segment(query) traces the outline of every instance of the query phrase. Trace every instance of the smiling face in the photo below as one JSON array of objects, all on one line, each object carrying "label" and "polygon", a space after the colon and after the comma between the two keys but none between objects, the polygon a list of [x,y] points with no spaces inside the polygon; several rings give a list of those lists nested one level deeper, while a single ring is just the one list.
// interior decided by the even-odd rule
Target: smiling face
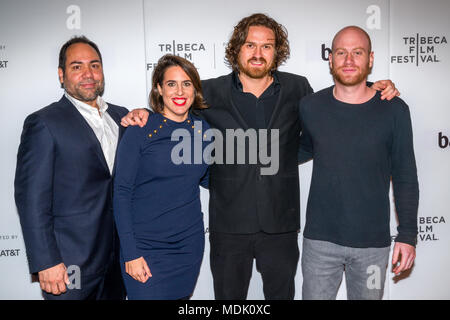
[{"label": "smiling face", "polygon": [[357,28],[350,27],[342,30],[337,34],[333,42],[332,54],[329,55],[329,61],[330,69],[335,81],[346,86],[353,86],[365,82],[371,71],[373,64],[373,52],[371,52],[370,43],[365,33]]},{"label": "smiling face", "polygon": [[162,85],[158,84],[157,86],[159,94],[162,96],[164,105],[162,112],[164,116],[174,121],[180,122],[186,119],[190,108],[194,101],[195,95],[195,90],[192,81],[183,69],[179,66],[171,66],[165,71],[162,83]]},{"label": "smiling face", "polygon": [[269,75],[272,68],[274,68],[275,52],[275,34],[271,29],[261,26],[251,26],[248,30],[248,34],[245,43],[241,46],[238,57],[239,72],[253,79],[260,79]]},{"label": "smiling face", "polygon": [[92,106],[96,107],[96,100],[98,96],[103,94],[104,88],[104,78],[101,60],[94,48],[87,44],[83,43],[75,43],[68,48],[66,52],[66,57],[65,72],[59,67],[58,72],[60,81],[69,95]]}]

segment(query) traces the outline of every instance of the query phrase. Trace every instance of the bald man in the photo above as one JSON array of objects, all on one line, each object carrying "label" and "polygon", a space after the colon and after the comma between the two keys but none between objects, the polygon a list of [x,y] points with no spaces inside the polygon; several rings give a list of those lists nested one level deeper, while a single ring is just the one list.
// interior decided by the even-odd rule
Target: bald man
[{"label": "bald man", "polygon": [[369,35],[359,27],[351,26],[339,31],[333,39],[332,52],[329,56],[329,64],[335,85],[320,91],[301,100],[300,111],[303,130],[301,140],[302,160],[313,157],[314,163],[306,217],[302,259],[303,283],[303,299],[335,299],[345,271],[348,299],[382,299],[391,241],[390,230],[390,210],[389,187],[392,180],[399,225],[392,258],[393,272],[398,274],[411,268],[414,262],[417,233],[417,214],[419,194],[410,116],[408,107],[398,96],[390,101],[381,100],[378,92],[366,86],[366,81],[373,65],[374,56]]}]

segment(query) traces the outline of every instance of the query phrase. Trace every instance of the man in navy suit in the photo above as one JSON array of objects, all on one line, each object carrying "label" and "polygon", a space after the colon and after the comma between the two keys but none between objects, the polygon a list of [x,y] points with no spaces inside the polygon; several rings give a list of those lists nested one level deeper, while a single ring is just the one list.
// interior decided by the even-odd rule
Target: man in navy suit
[{"label": "man in navy suit", "polygon": [[64,44],[60,50],[58,73],[61,85],[66,91],[60,100],[29,115],[25,120],[18,153],[15,181],[15,198],[20,218],[31,273],[38,273],[40,285],[45,299],[125,299],[125,294],[118,259],[119,245],[112,212],[112,181],[116,148],[124,129],[120,125],[120,119],[129,111],[125,108],[106,103],[101,97],[104,90],[104,79],[101,54],[96,44],[84,37],[75,37]]}]

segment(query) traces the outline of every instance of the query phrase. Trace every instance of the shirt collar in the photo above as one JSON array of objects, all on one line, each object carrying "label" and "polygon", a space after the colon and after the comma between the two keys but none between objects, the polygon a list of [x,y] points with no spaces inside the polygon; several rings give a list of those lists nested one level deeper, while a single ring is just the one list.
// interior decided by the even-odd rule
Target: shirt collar
[{"label": "shirt collar", "polygon": [[[65,94],[66,98],[74,104],[74,106],[88,112],[93,113],[97,113],[97,110],[91,106],[73,97],[69,94],[68,94],[66,90]],[[107,103],[105,102],[101,96],[98,96],[96,101],[98,106],[99,106],[100,113],[103,114],[107,111],[108,107]]]},{"label": "shirt collar", "polygon": [[[234,88],[241,92],[243,92],[243,86],[238,75],[239,74],[237,71],[233,71],[233,75],[232,76],[233,80],[233,84]],[[280,83],[276,72],[273,72],[272,77],[273,77],[273,81],[271,85],[272,86],[275,88],[276,87],[280,86]]]}]

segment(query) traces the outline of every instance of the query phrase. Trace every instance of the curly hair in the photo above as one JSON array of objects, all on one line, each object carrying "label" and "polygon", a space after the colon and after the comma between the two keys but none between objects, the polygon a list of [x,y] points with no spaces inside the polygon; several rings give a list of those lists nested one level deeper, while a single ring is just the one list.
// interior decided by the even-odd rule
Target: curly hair
[{"label": "curly hair", "polygon": [[270,72],[274,71],[289,58],[290,50],[287,31],[285,27],[274,20],[265,14],[257,13],[250,16],[243,18],[235,27],[232,35],[227,45],[225,54],[226,64],[235,71],[239,71],[238,60],[238,56],[241,48],[247,39],[249,27],[254,26],[262,26],[271,29],[275,35],[275,47],[274,68]]},{"label": "curly hair", "polygon": [[190,108],[190,109],[204,109],[208,107],[204,101],[200,78],[196,68],[192,63],[185,59],[175,55],[167,54],[160,58],[153,72],[152,79],[152,86],[150,94],[150,103],[154,112],[161,113],[164,108],[163,98],[160,94],[157,87],[158,83],[162,88],[165,73],[168,68],[173,66],[177,66],[181,67],[191,80],[195,90],[195,94],[194,101]]}]

